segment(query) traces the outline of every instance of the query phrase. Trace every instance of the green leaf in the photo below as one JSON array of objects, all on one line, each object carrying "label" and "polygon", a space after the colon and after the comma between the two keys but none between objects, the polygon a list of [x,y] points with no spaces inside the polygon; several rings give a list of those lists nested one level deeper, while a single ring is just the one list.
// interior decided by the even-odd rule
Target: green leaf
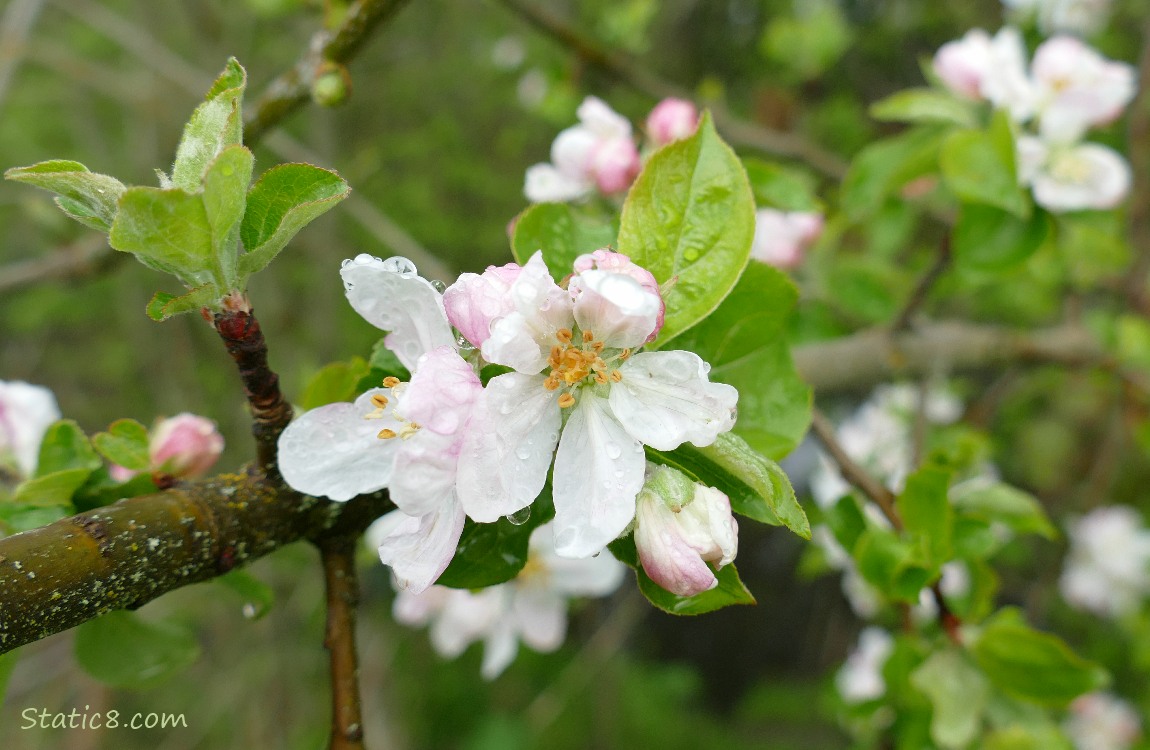
[{"label": "green leaf", "polygon": [[760,207],[770,207],[785,211],[822,211],[823,207],[815,192],[816,180],[808,173],[789,166],[752,158],[744,158],[743,162],[752,190],[756,205]]},{"label": "green leaf", "polygon": [[948,496],[951,472],[937,467],[927,466],[916,471],[907,478],[905,488],[897,499],[897,506],[907,534],[920,545],[923,561],[934,572],[952,556],[952,537],[953,513]]},{"label": "green leaf", "polygon": [[223,279],[214,257],[211,226],[201,196],[178,189],[163,189],[147,187],[133,187],[126,190],[120,201],[120,208],[109,236],[109,242],[114,249],[135,254],[140,261],[154,269],[177,276],[187,286],[194,287],[210,281],[223,286]]},{"label": "green leaf", "polygon": [[786,475],[776,463],[756,452],[742,439],[732,433],[723,433],[711,446],[700,448],[686,443],[672,451],[664,452],[646,447],[648,460],[678,469],[693,480],[720,490],[728,495],[733,511],[763,523],[786,526],[804,539],[810,539],[810,524]]},{"label": "green leaf", "polygon": [[545,263],[554,278],[561,279],[572,273],[574,260],[580,255],[615,244],[619,229],[617,223],[589,216],[586,212],[565,204],[543,203],[532,205],[521,213],[515,221],[512,242],[512,250],[517,262],[524,265],[536,251],[542,251]]},{"label": "green leaf", "polygon": [[1007,115],[1002,111],[996,117],[989,132],[978,130],[964,130],[953,133],[943,142],[940,154],[940,164],[943,176],[950,189],[964,202],[988,205],[1004,210],[1022,219],[1028,218],[1032,207],[1027,192],[1019,185],[1015,169],[1014,145],[1009,123],[1001,119]]},{"label": "green leaf", "polygon": [[864,578],[890,598],[910,603],[917,602],[921,589],[932,579],[931,571],[924,567],[917,551],[912,545],[885,529],[870,528],[859,536],[852,553]]},{"label": "green leaf", "polygon": [[206,95],[206,101],[199,105],[186,125],[178,147],[171,177],[171,184],[188,192],[199,192],[205,172],[221,151],[229,146],[242,144],[242,102],[246,81],[246,72],[234,58],[230,58],[221,74]]},{"label": "green leaf", "polygon": [[702,614],[733,605],[754,605],[756,601],[740,579],[734,564],[729,564],[715,573],[719,584],[714,588],[689,597],[678,596],[667,591],[650,579],[641,567],[635,569],[640,590],[653,605],[668,613],[676,615],[695,615]]},{"label": "green leaf", "polygon": [[77,627],[74,647],[77,662],[92,677],[113,687],[143,690],[153,688],[191,665],[199,656],[200,647],[193,635],[183,628],[168,622],[150,622],[131,612],[113,611]]},{"label": "green leaf", "polygon": [[240,223],[245,213],[246,196],[254,164],[254,157],[250,151],[241,145],[225,147],[209,165],[204,175],[202,198],[211,232],[213,252],[223,280],[224,289],[238,289],[240,285],[237,275],[239,259]]},{"label": "green leaf", "polygon": [[704,115],[696,134],[658,150],[649,160],[629,192],[623,208],[618,244],[619,251],[650,271],[661,285],[674,280],[665,294],[666,314],[664,326],[653,346],[669,340],[709,315],[733,288],[747,262],[754,230],[754,204],[747,178],[736,155],[717,135],[709,113]]},{"label": "green leaf", "polygon": [[930,88],[918,88],[900,91],[870,106],[870,115],[878,120],[914,123],[922,122],[960,125],[966,127],[974,127],[978,120],[976,109],[973,103],[955,98],[953,95]]},{"label": "green leaf", "polygon": [[859,538],[868,527],[867,521],[860,506],[858,501],[853,494],[847,494],[837,500],[834,505],[824,511],[824,519],[839,543],[845,550],[853,550]]},{"label": "green leaf", "polygon": [[111,424],[107,432],[98,433],[91,439],[97,451],[112,463],[133,471],[148,471],[152,465],[149,453],[149,438],[147,428],[137,421],[130,419],[120,419]]},{"label": "green leaf", "polygon": [[667,347],[694,351],[711,364],[710,379],[734,386],[739,391],[738,416],[734,431],[755,450],[771,458],[780,458],[791,452],[804,437],[811,421],[812,393],[796,371],[786,339],[788,322],[798,297],[797,289],[781,271],[752,260],[732,292],[711,315],[672,341]]},{"label": "green leaf", "polygon": [[1025,623],[1020,612],[1013,608],[1005,608],[988,620],[970,648],[982,670],[995,686],[1020,699],[1055,707],[1062,707],[1081,694],[1101,688],[1108,683],[1108,675],[1101,667],[1078,656],[1059,637],[1033,629]]},{"label": "green leaf", "polygon": [[297,233],[310,222],[330,209],[350,193],[350,186],[335,172],[306,164],[282,164],[266,171],[252,187],[247,196],[247,206],[241,226],[241,236],[246,253],[240,260],[240,273],[245,277],[265,268]]},{"label": "green leaf", "polygon": [[991,206],[972,204],[963,204],[953,235],[953,249],[957,264],[972,269],[991,271],[1002,270],[1025,261],[1041,246],[1048,233],[1049,223],[1047,213],[1036,210],[1029,219],[1023,220],[1008,212]]},{"label": "green leaf", "polygon": [[910,676],[910,682],[929,697],[933,708],[930,729],[932,739],[944,750],[960,750],[967,747],[980,732],[982,716],[991,694],[985,676],[961,653],[953,648],[933,653]]},{"label": "green leaf", "polygon": [[40,446],[35,477],[40,477],[71,469],[85,469],[91,472],[101,467],[101,462],[88,439],[74,420],[62,420],[51,425],[44,435]]},{"label": "green leaf", "polygon": [[514,578],[527,563],[529,538],[534,529],[555,517],[548,484],[530,507],[530,515],[516,514],[523,522],[517,524],[505,517],[494,523],[477,523],[467,518],[454,559],[435,583],[453,588],[475,589],[502,583]]},{"label": "green leaf", "polygon": [[176,315],[192,312],[197,312],[206,307],[213,308],[218,307],[225,293],[214,282],[191,289],[188,293],[178,296],[158,291],[149,302],[146,308],[147,315],[156,322],[160,322]]},{"label": "green leaf", "polygon": [[830,0],[807,0],[800,5],[796,5],[794,15],[776,15],[769,22],[760,41],[760,49],[764,55],[798,81],[808,81],[817,78],[840,58],[851,45],[853,35],[851,25],[838,4]]},{"label": "green leaf", "polygon": [[57,194],[57,205],[72,218],[92,228],[105,232],[109,232],[117,211],[117,202],[125,189],[124,184],[109,176],[90,172],[86,166],[77,162],[65,160],[51,160],[24,167],[8,169],[4,178],[33,185]]},{"label": "green leaf", "polygon": [[0,707],[3,707],[7,686],[18,659],[19,651],[11,651],[4,654],[0,654]]},{"label": "green leaf", "polygon": [[242,612],[247,619],[256,620],[260,619],[270,611],[275,601],[275,595],[272,587],[256,578],[244,569],[236,569],[216,579],[220,583],[237,595],[242,600]]},{"label": "green leaf", "polygon": [[12,500],[13,505],[19,506],[44,508],[70,506],[74,494],[87,480],[92,473],[90,468],[75,468],[58,471],[27,480],[16,487]]},{"label": "green leaf", "polygon": [[951,493],[954,506],[962,515],[991,523],[1001,523],[1019,534],[1033,533],[1052,540],[1058,538],[1058,531],[1051,522],[1038,499],[1032,495],[1017,488],[1001,482],[990,482],[972,481],[957,485]]},{"label": "green leaf", "polygon": [[854,158],[843,181],[840,201],[843,210],[852,221],[861,222],[879,211],[889,196],[912,180],[933,172],[937,169],[939,147],[948,130],[932,126],[919,126],[897,136],[876,142],[862,149]]},{"label": "green leaf", "polygon": [[360,382],[369,372],[368,362],[359,357],[355,357],[347,362],[338,362],[327,365],[311,378],[300,400],[300,406],[307,411],[330,403],[354,401],[361,391],[358,388]]}]

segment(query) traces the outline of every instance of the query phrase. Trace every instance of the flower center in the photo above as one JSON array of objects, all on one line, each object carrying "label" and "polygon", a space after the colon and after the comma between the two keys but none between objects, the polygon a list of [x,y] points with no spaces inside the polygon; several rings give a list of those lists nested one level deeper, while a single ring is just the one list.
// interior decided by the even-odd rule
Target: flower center
[{"label": "flower center", "polygon": [[1059,182],[1075,184],[1082,184],[1089,181],[1091,174],[1091,166],[1088,161],[1068,152],[1052,160],[1049,169],[1050,175]]},{"label": "flower center", "polygon": [[[401,424],[399,431],[388,428],[381,429],[377,435],[378,439],[392,439],[398,437],[405,440],[414,435],[422,427],[418,423],[408,420],[397,413],[393,407],[390,416]],[[382,394],[376,394],[371,397],[371,402],[375,409],[363,417],[367,419],[383,419],[386,415],[386,407],[390,404],[390,399]],[[394,377],[388,377],[383,380],[383,385],[392,395],[397,401],[400,394],[407,384]]]},{"label": "flower center", "polygon": [[563,390],[558,400],[560,407],[566,408],[575,404],[575,398],[572,391],[581,386],[591,382],[602,384],[622,381],[622,371],[610,367],[614,362],[627,360],[631,355],[631,349],[611,353],[604,359],[605,342],[596,339],[592,331],[586,330],[577,335],[565,327],[556,333],[557,344],[552,346],[548,362],[550,370],[543,385],[550,391]]}]

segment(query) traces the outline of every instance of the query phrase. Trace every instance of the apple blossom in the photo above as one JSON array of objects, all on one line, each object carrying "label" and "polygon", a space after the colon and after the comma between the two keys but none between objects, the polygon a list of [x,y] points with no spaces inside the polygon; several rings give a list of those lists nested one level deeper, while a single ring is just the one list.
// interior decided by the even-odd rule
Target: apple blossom
[{"label": "apple blossom", "polygon": [[894,643],[890,634],[884,629],[872,626],[864,629],[860,634],[857,647],[848,657],[846,661],[836,674],[835,685],[841,697],[848,703],[861,703],[879,698],[886,692],[886,684],[882,674],[883,667],[893,651]]},{"label": "apple blossom", "polygon": [[1095,692],[1080,696],[1071,703],[1068,716],[1063,725],[1064,730],[1074,744],[1075,750],[1130,750],[1141,737],[1141,722],[1137,711],[1126,701],[1110,693],[1104,692]]},{"label": "apple blossom", "polygon": [[[460,498],[469,517],[484,523],[529,506],[542,488],[557,444],[553,482],[558,554],[574,558],[595,555],[629,525],[635,514],[635,499],[643,483],[645,461],[642,445],[670,451],[686,441],[704,447],[733,425],[737,391],[728,385],[708,382],[709,365],[689,351],[634,352],[656,333],[663,303],[658,292],[644,285],[643,274],[633,263],[605,255],[576,261],[581,270],[570,278],[566,291],[553,282],[538,252],[523,268],[508,291],[509,313],[488,321],[488,335],[479,342],[484,359],[514,369],[491,379],[479,400],[476,417],[487,429],[467,431],[460,457]],[[481,305],[457,304],[452,309],[477,310]],[[482,294],[479,282],[470,281],[471,294]],[[504,282],[491,270],[493,285]]]},{"label": "apple blossom", "polygon": [[699,114],[694,104],[687,100],[675,98],[666,98],[659,102],[652,110],[646,122],[646,130],[649,137],[656,147],[661,146],[686,138],[696,131],[699,121]]},{"label": "apple blossom", "polygon": [[1089,35],[1101,29],[1107,21],[1112,4],[1111,0],[1003,0],[1003,4],[1008,8],[1022,15],[1036,15],[1040,30],[1045,34],[1064,32]]},{"label": "apple blossom", "polygon": [[1059,584],[1063,596],[1072,606],[1112,618],[1120,617],[1137,611],[1150,590],[1150,532],[1143,526],[1142,519],[1134,509],[1126,506],[1108,506],[1099,508],[1069,523],[1070,548]]},{"label": "apple blossom", "polygon": [[[496,678],[514,660],[520,639],[537,652],[555,651],[565,639],[568,601],[576,597],[603,597],[616,590],[624,578],[625,567],[609,555],[577,560],[564,559],[555,555],[549,523],[532,531],[529,542],[528,559],[524,568],[513,581],[472,592],[435,585],[421,593],[401,588],[395,600],[393,614],[399,622],[414,626],[429,624],[432,646],[445,658],[455,658],[473,642],[483,640],[485,645],[481,674],[488,680]],[[367,534],[375,542],[384,523],[381,519]]]},{"label": "apple blossom", "polygon": [[1052,212],[1114,208],[1124,200],[1131,189],[1132,177],[1129,165],[1122,156],[1108,147],[1091,143],[1068,145],[1047,142],[1037,137],[1024,135],[1018,138],[1017,145],[1019,182],[1032,187],[1035,202]]},{"label": "apple blossom", "polygon": [[751,257],[782,269],[794,268],[801,264],[805,252],[821,235],[823,228],[823,216],[816,212],[786,212],[770,208],[756,210],[755,219],[755,231],[751,249]]},{"label": "apple blossom", "polygon": [[211,419],[188,413],[183,413],[160,421],[150,434],[149,451],[152,470],[178,477],[195,477],[204,475],[214,464],[224,449],[224,439]]},{"label": "apple blossom", "polygon": [[640,157],[634,142],[630,123],[597,97],[587,97],[576,111],[581,123],[561,131],[552,144],[551,163],[534,165],[527,170],[524,195],[532,202],[563,202],[585,198],[597,190],[605,194],[614,194],[627,189],[640,170]]},{"label": "apple blossom", "polygon": [[19,381],[0,381],[0,478],[10,471],[17,480],[30,477],[35,473],[41,442],[50,425],[61,418],[55,397],[48,388]]},{"label": "apple blossom", "polygon": [[1093,126],[1104,125],[1116,119],[1136,94],[1135,71],[1129,64],[1108,60],[1075,37],[1061,36],[1044,41],[1036,50],[1031,65],[1041,135],[1048,140],[1061,143],[1069,143],[1079,139]]},{"label": "apple blossom", "polygon": [[1027,74],[1025,47],[1020,33],[1014,27],[1002,27],[993,38],[981,29],[970,30],[962,39],[944,44],[937,52],[933,61],[934,70],[946,86],[956,93],[970,99],[988,101],[997,107],[1007,109],[1016,121],[1025,121],[1033,114],[1035,101],[1034,87]]},{"label": "apple blossom", "polygon": [[647,481],[638,497],[634,538],[639,558],[645,572],[659,586],[679,596],[691,596],[718,586],[718,580],[708,563],[713,562],[717,570],[733,561],[737,553],[737,525],[732,515],[729,499],[719,490],[693,482],[677,470],[662,466],[649,465]]}]

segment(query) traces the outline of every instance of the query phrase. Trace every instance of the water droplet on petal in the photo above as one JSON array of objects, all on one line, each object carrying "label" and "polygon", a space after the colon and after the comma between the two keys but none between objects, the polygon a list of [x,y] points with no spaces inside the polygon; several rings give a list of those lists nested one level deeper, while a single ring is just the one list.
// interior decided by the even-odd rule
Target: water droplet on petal
[{"label": "water droplet on petal", "polygon": [[372,263],[378,259],[366,253],[361,253],[354,258],[353,262],[358,265],[368,265]]},{"label": "water droplet on petal", "polygon": [[341,268],[344,268],[352,264],[354,262],[350,259],[344,259],[341,263]]},{"label": "water droplet on petal", "polygon": [[443,293],[447,286],[442,280],[434,279],[430,281],[431,284],[438,292]]},{"label": "water droplet on petal", "polygon": [[500,404],[499,412],[504,415],[509,415],[514,411],[515,405],[509,401],[505,401]]},{"label": "water droplet on petal", "polygon": [[522,525],[530,519],[531,513],[531,506],[527,506],[507,516],[506,519],[512,524],[517,526]]},{"label": "water droplet on petal", "polygon": [[517,457],[522,460],[526,460],[530,458],[531,452],[526,445],[520,445],[515,452]]},{"label": "water droplet on petal", "polygon": [[407,258],[400,256],[394,256],[382,261],[382,268],[386,271],[400,274],[406,276],[415,275],[417,271],[415,264]]},{"label": "water droplet on petal", "polygon": [[607,442],[604,448],[607,455],[611,460],[617,459],[622,455],[622,451],[619,445],[613,441],[611,442]]}]

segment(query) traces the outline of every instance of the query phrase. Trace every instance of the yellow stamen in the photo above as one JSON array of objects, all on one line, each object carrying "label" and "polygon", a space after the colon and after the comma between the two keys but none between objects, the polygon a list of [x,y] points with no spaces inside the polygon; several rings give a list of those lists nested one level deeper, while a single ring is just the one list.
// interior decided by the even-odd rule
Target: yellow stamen
[{"label": "yellow stamen", "polygon": [[388,405],[389,401],[386,397],[381,394],[374,394],[371,398],[371,402],[374,407],[381,409],[385,408]]},{"label": "yellow stamen", "polygon": [[604,384],[608,383],[608,379],[607,375],[602,372],[596,372],[594,376],[595,383]]},{"label": "yellow stamen", "polygon": [[626,348],[621,351],[619,355],[618,355],[620,360],[625,361],[631,356],[632,352],[630,348]]},{"label": "yellow stamen", "polygon": [[380,430],[377,436],[380,439],[392,439],[396,437],[396,433],[392,430],[387,428]]},{"label": "yellow stamen", "polygon": [[571,330],[563,328],[556,331],[556,339],[563,344],[568,344],[572,341],[573,334]]},{"label": "yellow stamen", "polygon": [[610,376],[611,381],[615,382],[619,382],[623,379],[623,375],[621,371],[617,369],[611,371]]},{"label": "yellow stamen", "polygon": [[575,398],[569,393],[563,393],[558,399],[558,405],[562,408],[567,408],[575,404]]},{"label": "yellow stamen", "polygon": [[582,334],[583,342],[588,343],[594,341],[594,335],[591,331],[585,330]]},{"label": "yellow stamen", "polygon": [[401,384],[401,382],[399,378],[392,376],[388,376],[383,379],[383,386],[386,388],[393,388]]}]

